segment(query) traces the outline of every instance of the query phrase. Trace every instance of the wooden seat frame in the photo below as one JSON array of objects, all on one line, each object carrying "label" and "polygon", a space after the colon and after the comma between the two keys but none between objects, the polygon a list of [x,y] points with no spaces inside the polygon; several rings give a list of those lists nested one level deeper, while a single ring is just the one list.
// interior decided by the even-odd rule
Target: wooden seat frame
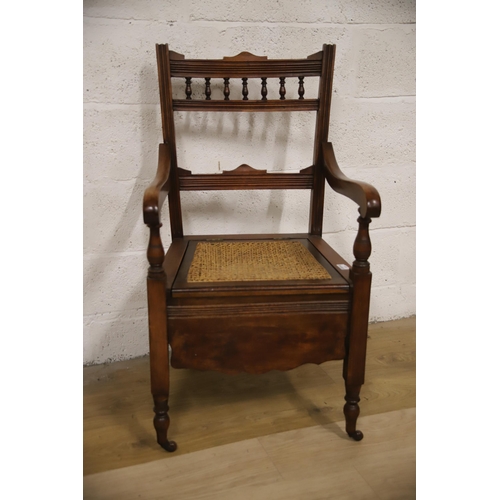
[{"label": "wooden seat frame", "polygon": [[[364,381],[371,280],[369,259],[371,248],[368,228],[372,218],[380,216],[381,204],[377,190],[369,184],[348,179],[339,168],[328,135],[335,52],[335,45],[324,44],[323,50],[304,59],[272,60],[246,52],[219,60],[189,60],[160,43],[156,46],[158,67],[163,135],[156,176],[144,194],[144,221],[151,230],[147,256],[150,265],[147,277],[151,379],[151,388],[154,401],[154,423],[158,444],[169,452],[178,446],[167,438],[169,423],[169,344],[172,367],[219,371],[225,373],[262,373],[273,369],[288,370],[306,363],[321,363],[328,360],[342,359],[346,392],[344,410],[347,434],[358,441],[364,436],[356,427],[360,389]],[[178,167],[174,126],[174,110],[226,112],[313,111],[317,113],[312,166],[295,173],[269,173],[244,165],[223,174],[194,174]],[[309,233],[303,234],[225,235],[183,235],[180,190],[248,190],[252,189],[307,189],[311,191]],[[332,279],[281,281],[204,283],[190,283],[186,278],[196,244],[200,241],[268,241],[275,239],[300,241],[327,270]],[[359,205],[358,232],[354,242],[352,267],[322,239],[325,179],[334,191],[348,197]],[[166,254],[160,236],[160,208],[168,194],[172,242]],[[319,76],[318,98],[304,99],[304,77]],[[247,78],[262,78],[261,100],[248,99]],[[191,78],[205,78],[205,99],[192,99]],[[212,100],[210,86],[212,78],[224,79],[224,100]],[[299,78],[298,99],[286,98],[285,80],[288,76]],[[267,77],[280,79],[279,99],[267,99]],[[185,99],[173,99],[172,78],[185,78]],[[242,98],[232,100],[229,89],[230,79],[242,80]]]}]

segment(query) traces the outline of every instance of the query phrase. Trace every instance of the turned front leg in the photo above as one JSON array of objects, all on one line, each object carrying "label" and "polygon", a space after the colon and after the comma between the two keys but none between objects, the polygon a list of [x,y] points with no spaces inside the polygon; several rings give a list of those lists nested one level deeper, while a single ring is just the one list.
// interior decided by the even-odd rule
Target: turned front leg
[{"label": "turned front leg", "polygon": [[364,382],[369,311],[371,280],[370,266],[368,260],[371,253],[371,246],[368,229],[371,220],[368,218],[358,217],[359,227],[358,232],[354,245],[354,252],[355,260],[350,272],[350,277],[353,289],[352,294],[352,303],[350,327],[346,356],[344,360],[344,375],[346,390],[344,413],[346,420],[346,431],[348,435],[358,441],[362,439],[363,435],[361,431],[356,430],[356,422],[360,412],[358,403],[360,399],[359,395],[361,387]]},{"label": "turned front leg", "polygon": [[173,441],[169,441],[167,436],[170,420],[168,413],[169,409],[168,404],[168,395],[164,397],[154,397],[155,404],[154,409],[155,414],[154,421],[154,426],[156,431],[158,444],[167,451],[172,452],[177,449],[177,444]]},{"label": "turned front leg", "polygon": [[149,320],[150,365],[151,383],[151,390],[154,401],[154,424],[158,443],[161,447],[170,452],[175,451],[177,447],[176,442],[168,440],[167,433],[170,421],[168,414],[169,378],[169,363],[167,329],[166,277],[163,267],[164,252],[159,233],[160,225],[151,227],[150,240],[147,253],[150,266],[148,272],[147,285]]},{"label": "turned front leg", "polygon": [[360,385],[356,386],[351,386],[346,384],[346,392],[344,409],[343,409],[346,422],[346,431],[348,435],[357,441],[359,441],[363,438],[363,434],[360,430],[356,430],[356,424],[360,411],[358,403],[360,400],[359,395],[361,387]]}]

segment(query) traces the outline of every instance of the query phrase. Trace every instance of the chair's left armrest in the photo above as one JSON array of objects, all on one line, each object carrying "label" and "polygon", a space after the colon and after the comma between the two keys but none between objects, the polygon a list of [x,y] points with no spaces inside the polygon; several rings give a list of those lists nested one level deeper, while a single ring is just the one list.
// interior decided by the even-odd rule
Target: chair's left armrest
[{"label": "chair's left armrest", "polygon": [[360,215],[364,218],[370,218],[379,217],[381,212],[381,203],[380,196],[377,190],[370,184],[350,179],[343,174],[339,167],[335,157],[332,144],[329,142],[322,143],[323,171],[326,179],[333,190],[349,198],[359,205],[359,209]]},{"label": "chair's left armrest", "polygon": [[145,191],[143,201],[143,215],[144,223],[150,226],[156,226],[160,224],[160,210],[163,203],[168,192],[168,183],[170,175],[171,159],[169,144],[159,144],[159,151],[158,168],[155,178]]}]

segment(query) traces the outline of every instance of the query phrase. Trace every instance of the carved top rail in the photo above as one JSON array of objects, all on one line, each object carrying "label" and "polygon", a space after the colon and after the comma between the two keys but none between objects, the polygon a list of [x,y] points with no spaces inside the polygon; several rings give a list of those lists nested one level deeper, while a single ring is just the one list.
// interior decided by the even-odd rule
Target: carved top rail
[{"label": "carved top rail", "polygon": [[265,77],[272,77],[277,78],[281,77],[302,76],[321,76],[322,61],[310,60],[272,60],[250,61],[214,60],[180,60],[182,61],[171,60],[171,77],[197,77],[199,78],[210,77],[222,78],[227,77],[233,78],[238,77],[256,78]]},{"label": "carved top rail", "polygon": [[169,50],[170,60],[170,71],[172,77],[188,77],[203,78],[207,77],[222,78],[248,78],[304,76],[320,76],[322,65],[322,52],[314,54],[305,59],[278,59],[268,60],[266,56],[256,56],[247,52],[242,52],[236,56],[213,60],[184,59],[184,56]]}]

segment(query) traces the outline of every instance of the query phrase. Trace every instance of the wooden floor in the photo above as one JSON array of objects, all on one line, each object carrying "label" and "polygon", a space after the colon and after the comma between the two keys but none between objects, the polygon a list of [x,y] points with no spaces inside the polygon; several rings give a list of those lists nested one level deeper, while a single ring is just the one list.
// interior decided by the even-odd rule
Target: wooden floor
[{"label": "wooden floor", "polygon": [[166,498],[170,499],[205,498],[229,499],[332,498],[415,498],[415,318],[370,325],[367,361],[367,380],[361,391],[359,428],[365,433],[365,439],[357,443],[345,437],[342,411],[344,391],[340,362],[334,361],[319,365],[306,365],[288,372],[272,372],[262,375],[226,375],[172,369],[170,412],[171,419],[170,434],[180,448],[169,455],[156,445],[152,419],[152,403],[149,391],[148,358],[84,368],[84,494],[89,499]]}]

